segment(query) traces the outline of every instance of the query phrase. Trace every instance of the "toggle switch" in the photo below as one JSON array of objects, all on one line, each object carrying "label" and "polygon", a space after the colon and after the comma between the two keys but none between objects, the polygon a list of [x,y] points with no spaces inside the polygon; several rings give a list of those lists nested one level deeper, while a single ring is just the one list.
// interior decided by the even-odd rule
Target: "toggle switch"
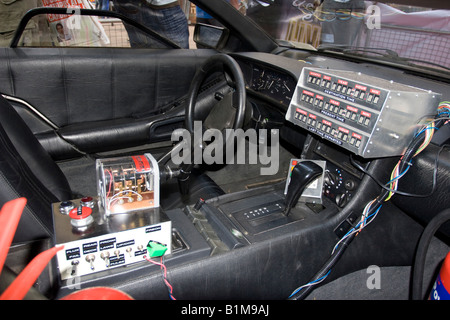
[{"label": "toggle switch", "polygon": [[94,254],[90,254],[86,256],[86,261],[90,263],[90,266],[91,270],[94,270],[95,268],[93,263],[95,259],[95,255]]},{"label": "toggle switch", "polygon": [[104,252],[102,252],[100,256],[105,262],[107,268],[108,267],[110,266],[110,255],[108,251]]},{"label": "toggle switch", "polygon": [[72,266],[71,275],[74,276],[77,274],[77,267],[79,263],[79,261],[78,260],[74,260],[74,262],[73,260],[71,264]]},{"label": "toggle switch", "polygon": [[131,259],[132,255],[132,248],[127,248],[126,251],[129,255]]}]

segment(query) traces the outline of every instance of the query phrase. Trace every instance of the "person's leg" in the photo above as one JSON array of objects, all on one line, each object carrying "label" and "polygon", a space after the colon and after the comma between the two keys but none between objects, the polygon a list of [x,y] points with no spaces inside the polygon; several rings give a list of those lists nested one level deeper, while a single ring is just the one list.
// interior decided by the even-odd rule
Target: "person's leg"
[{"label": "person's leg", "polygon": [[159,21],[161,33],[162,35],[171,40],[177,44],[182,48],[189,48],[189,36],[188,23],[185,15],[180,6],[173,7],[159,10],[156,11],[161,11],[161,15]]}]

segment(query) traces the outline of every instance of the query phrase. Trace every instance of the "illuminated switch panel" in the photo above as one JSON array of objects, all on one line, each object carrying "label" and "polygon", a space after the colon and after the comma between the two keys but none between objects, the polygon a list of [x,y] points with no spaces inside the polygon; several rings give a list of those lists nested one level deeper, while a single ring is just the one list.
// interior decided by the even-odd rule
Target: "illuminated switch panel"
[{"label": "illuminated switch panel", "polygon": [[366,158],[384,157],[401,155],[423,124],[430,120],[435,114],[441,95],[436,93],[355,72],[304,68],[300,77],[288,110],[286,114],[286,119],[303,128],[356,154]]}]

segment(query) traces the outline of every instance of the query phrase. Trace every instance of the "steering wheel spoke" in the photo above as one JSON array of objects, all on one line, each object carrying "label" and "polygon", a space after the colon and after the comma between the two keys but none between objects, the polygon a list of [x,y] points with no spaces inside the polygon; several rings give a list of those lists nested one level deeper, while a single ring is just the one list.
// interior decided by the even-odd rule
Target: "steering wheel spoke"
[{"label": "steering wheel spoke", "polygon": [[214,105],[207,116],[203,122],[203,127],[206,129],[214,129],[223,130],[227,128],[233,128],[234,121],[236,116],[237,109],[233,105],[233,93],[231,92],[227,94],[223,98]]}]

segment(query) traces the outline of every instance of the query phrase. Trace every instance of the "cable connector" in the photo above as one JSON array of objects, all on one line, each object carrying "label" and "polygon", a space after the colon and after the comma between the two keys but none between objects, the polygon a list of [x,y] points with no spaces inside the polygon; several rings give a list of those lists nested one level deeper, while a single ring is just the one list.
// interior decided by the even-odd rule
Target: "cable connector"
[{"label": "cable connector", "polygon": [[161,243],[156,241],[150,240],[147,245],[147,250],[150,258],[159,257],[164,255],[164,254],[167,250],[167,245]]}]

